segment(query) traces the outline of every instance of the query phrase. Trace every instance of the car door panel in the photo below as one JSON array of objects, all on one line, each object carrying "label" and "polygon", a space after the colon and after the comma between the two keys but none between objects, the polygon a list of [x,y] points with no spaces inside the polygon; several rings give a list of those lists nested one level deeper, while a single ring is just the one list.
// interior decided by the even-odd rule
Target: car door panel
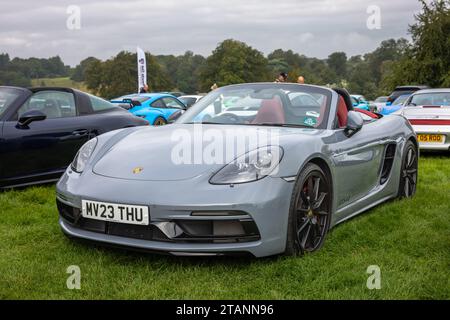
[{"label": "car door panel", "polygon": [[[11,115],[9,120],[4,122],[3,129],[3,141],[0,149],[2,166],[1,179],[15,179],[20,180],[26,176],[28,181],[33,176],[40,176],[39,181],[47,174],[51,175],[59,171],[63,171],[70,163],[77,151],[90,137],[90,129],[85,124],[84,117],[76,116],[79,112],[77,103],[78,99],[71,90],[42,89],[33,92]],[[23,113],[34,110],[39,111],[47,116],[46,120],[35,121],[26,126],[18,125],[18,120]]]},{"label": "car door panel", "polygon": [[[335,175],[336,185],[340,187],[336,190],[337,216],[338,219],[342,218],[358,209],[357,206],[358,201],[376,191],[380,184],[380,177],[383,164],[387,144],[392,141],[389,137],[389,130],[378,130],[381,124],[376,122],[365,124],[360,132],[350,138],[346,137],[342,129],[336,132],[336,144],[332,147],[334,148],[332,157],[335,164]],[[380,132],[385,132],[381,137]]]},{"label": "car door panel", "polygon": [[24,129],[17,126],[16,122],[9,121],[4,123],[3,137],[4,141],[2,151],[2,156],[5,167],[3,174],[4,178],[37,175],[47,172],[62,171],[69,165],[78,150],[90,138],[90,130],[84,128],[82,117],[78,118],[70,118],[48,119],[31,123],[28,128]]}]

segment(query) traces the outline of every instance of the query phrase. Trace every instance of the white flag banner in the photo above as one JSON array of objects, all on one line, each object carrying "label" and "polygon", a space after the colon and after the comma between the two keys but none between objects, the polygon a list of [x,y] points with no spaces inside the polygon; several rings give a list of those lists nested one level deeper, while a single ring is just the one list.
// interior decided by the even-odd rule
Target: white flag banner
[{"label": "white flag banner", "polygon": [[138,74],[138,92],[140,92],[142,88],[146,85],[147,85],[147,67],[145,53],[141,48],[137,47],[137,54]]}]

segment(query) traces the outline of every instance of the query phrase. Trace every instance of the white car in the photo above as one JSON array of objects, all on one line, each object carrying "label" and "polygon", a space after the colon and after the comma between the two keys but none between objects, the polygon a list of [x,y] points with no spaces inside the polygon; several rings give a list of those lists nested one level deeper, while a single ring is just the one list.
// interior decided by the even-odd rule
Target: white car
[{"label": "white car", "polygon": [[185,104],[187,108],[189,108],[191,107],[203,98],[205,96],[199,95],[183,95],[185,96],[180,96],[178,99]]},{"label": "white car", "polygon": [[430,89],[418,91],[409,98],[406,103],[402,113],[410,122],[417,134],[421,150],[431,150],[450,151],[450,88],[445,89]]}]

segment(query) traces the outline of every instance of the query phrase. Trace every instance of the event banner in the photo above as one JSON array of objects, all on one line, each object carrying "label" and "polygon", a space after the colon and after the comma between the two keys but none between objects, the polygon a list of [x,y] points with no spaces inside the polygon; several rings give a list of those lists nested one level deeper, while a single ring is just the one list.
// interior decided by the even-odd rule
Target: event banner
[{"label": "event banner", "polygon": [[138,75],[138,93],[147,83],[147,67],[145,53],[140,47],[137,47],[137,55]]}]

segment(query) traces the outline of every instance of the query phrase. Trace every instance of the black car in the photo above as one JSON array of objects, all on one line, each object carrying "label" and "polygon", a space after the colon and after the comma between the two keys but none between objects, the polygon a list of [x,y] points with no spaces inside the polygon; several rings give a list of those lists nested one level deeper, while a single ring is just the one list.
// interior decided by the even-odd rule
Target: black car
[{"label": "black car", "polygon": [[393,104],[394,101],[401,96],[406,95],[410,95],[417,91],[426,89],[430,88],[428,86],[418,85],[412,85],[408,86],[401,86],[396,88],[391,94],[388,98],[387,102],[386,103],[388,106]]},{"label": "black car", "polygon": [[56,181],[64,172],[82,145],[95,136],[114,130],[122,128],[149,125],[146,120],[136,117],[127,111],[115,106],[109,102],[97,97],[77,90],[65,88],[32,88],[0,87],[0,188],[21,186]]}]

